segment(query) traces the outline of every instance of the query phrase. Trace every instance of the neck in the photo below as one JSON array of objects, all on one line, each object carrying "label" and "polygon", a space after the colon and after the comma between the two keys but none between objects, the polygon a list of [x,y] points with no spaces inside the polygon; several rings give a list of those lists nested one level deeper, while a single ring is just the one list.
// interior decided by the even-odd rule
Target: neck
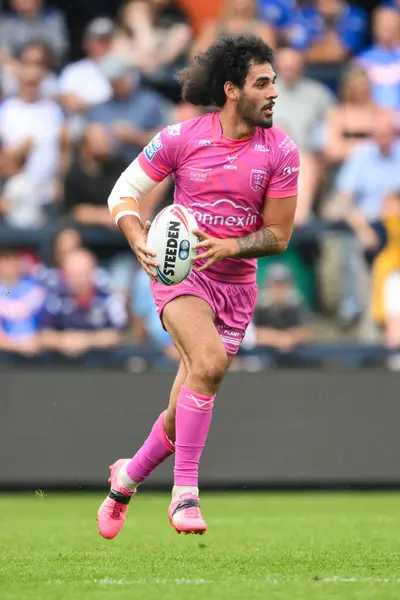
[{"label": "neck", "polygon": [[91,285],[90,287],[83,289],[74,290],[73,292],[75,297],[84,300],[90,298],[93,292],[93,288]]},{"label": "neck", "polygon": [[81,156],[82,158],[82,162],[84,166],[87,170],[94,171],[99,171],[100,163],[97,159],[89,154],[86,154],[84,151]]},{"label": "neck", "polygon": [[392,145],[388,146],[382,147],[379,147],[379,150],[382,156],[386,156],[384,157],[390,156],[392,148]]},{"label": "neck", "polygon": [[39,15],[40,11],[40,10],[33,9],[25,12],[21,15],[24,20],[33,21],[37,19]]},{"label": "neck", "polygon": [[38,98],[38,94],[36,90],[33,91],[24,89],[25,88],[21,88],[20,91],[19,95],[20,99],[24,101],[24,102],[31,103],[35,102]]},{"label": "neck", "polygon": [[389,41],[380,43],[380,47],[384,50],[390,51],[396,49],[400,44],[400,39],[396,39],[396,40]]},{"label": "neck", "polygon": [[253,136],[257,128],[249,125],[239,118],[232,112],[226,104],[221,110],[219,114],[219,118],[221,125],[223,134],[226,138],[237,140],[249,138]]}]

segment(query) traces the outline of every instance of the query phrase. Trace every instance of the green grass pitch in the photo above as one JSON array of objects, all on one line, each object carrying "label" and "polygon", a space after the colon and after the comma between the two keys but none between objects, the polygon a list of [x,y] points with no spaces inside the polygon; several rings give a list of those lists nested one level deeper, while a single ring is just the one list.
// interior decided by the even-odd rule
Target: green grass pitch
[{"label": "green grass pitch", "polygon": [[97,494],[17,494],[0,494],[0,600],[181,600],[251,600],[255,599],[298,600],[400,600],[400,494],[327,494],[277,494],[245,493],[206,494],[202,495],[202,508],[210,529],[205,536],[177,536],[167,521],[168,495],[142,492],[133,500],[127,522],[121,534],[113,541],[105,541],[98,535],[95,519],[97,508],[103,497]]}]

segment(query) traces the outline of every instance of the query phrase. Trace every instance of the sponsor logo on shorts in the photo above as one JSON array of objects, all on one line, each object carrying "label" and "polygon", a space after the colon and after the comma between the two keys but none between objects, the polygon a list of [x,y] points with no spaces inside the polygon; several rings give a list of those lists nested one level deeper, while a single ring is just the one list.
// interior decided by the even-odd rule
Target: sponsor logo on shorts
[{"label": "sponsor logo on shorts", "polygon": [[168,132],[170,136],[179,136],[181,132],[181,124],[179,123],[180,124],[175,124],[168,126]]},{"label": "sponsor logo on shorts", "polygon": [[151,162],[156,154],[163,146],[160,134],[157,134],[144,149],[144,153],[147,159]]},{"label": "sponsor logo on shorts", "polygon": [[250,179],[250,184],[252,189],[256,192],[257,192],[265,186],[267,177],[267,173],[265,170],[257,169],[253,169],[251,170]]},{"label": "sponsor logo on shorts", "polygon": [[181,225],[179,221],[171,221],[168,223],[167,234],[167,241],[164,261],[163,270],[163,274],[168,277],[173,277],[175,273],[176,258],[178,249],[178,243],[177,238],[179,237],[180,225]]},{"label": "sponsor logo on shorts", "polygon": [[[229,199],[220,199],[212,203],[202,203],[196,202],[191,205],[192,213],[198,222],[206,225],[235,227],[248,227],[256,224],[260,216],[259,212],[255,208],[248,206],[242,206]],[[217,214],[218,206],[224,207],[227,214]],[[229,207],[225,205],[230,205]]]},{"label": "sponsor logo on shorts", "polygon": [[229,345],[238,347],[240,346],[244,336],[244,331],[234,329],[220,324],[217,328],[222,341],[225,345]]},{"label": "sponsor logo on shorts", "polygon": [[212,145],[212,141],[210,140],[202,139],[200,140],[199,141],[199,146],[210,146]]}]

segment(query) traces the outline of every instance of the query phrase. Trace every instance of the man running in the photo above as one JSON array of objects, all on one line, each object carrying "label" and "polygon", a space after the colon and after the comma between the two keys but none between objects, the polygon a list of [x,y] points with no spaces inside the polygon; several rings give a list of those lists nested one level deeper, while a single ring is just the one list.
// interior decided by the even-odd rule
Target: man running
[{"label": "man running", "polygon": [[[214,112],[165,128],[149,144],[118,180],[109,198],[108,204],[115,221],[126,237],[140,264],[152,279],[152,294],[163,325],[170,335],[181,356],[181,363],[172,389],[168,409],[160,415],[143,445],[132,459],[118,459],[111,468],[111,490],[98,512],[99,531],[107,539],[115,538],[126,519],[129,503],[139,485],[169,456],[175,452],[174,483],[168,515],[170,522],[177,532],[202,534],[208,529],[200,510],[198,482],[199,461],[208,435],[216,393],[233,357],[238,351],[253,314],[257,292],[255,258],[284,253],[291,238],[296,207],[299,169],[299,153],[293,141],[273,124],[273,107],[277,97],[272,49],[256,36],[238,36],[221,38],[179,74],[183,100],[194,105],[219,108]],[[182,283],[169,287],[154,280],[155,255],[147,247],[148,222],[141,228],[139,199],[170,174],[175,182],[175,204],[191,209],[199,225],[200,251],[191,275]]]}]

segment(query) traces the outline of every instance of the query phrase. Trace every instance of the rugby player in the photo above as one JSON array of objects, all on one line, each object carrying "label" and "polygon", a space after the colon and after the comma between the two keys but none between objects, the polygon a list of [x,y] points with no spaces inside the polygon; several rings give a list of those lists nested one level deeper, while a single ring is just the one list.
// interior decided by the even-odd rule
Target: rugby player
[{"label": "rugby player", "polygon": [[[168,331],[181,357],[179,369],[171,391],[168,408],[158,418],[145,442],[132,459],[119,459],[111,467],[110,492],[98,511],[98,530],[106,539],[114,538],[123,526],[130,502],[142,482],[171,454],[175,453],[174,484],[168,514],[170,522],[177,532],[202,534],[208,529],[200,509],[198,481],[199,461],[208,435],[216,393],[233,357],[238,351],[253,314],[257,295],[256,274],[256,258],[284,253],[291,238],[297,199],[299,164],[298,149],[290,137],[273,125],[274,104],[277,98],[272,49],[259,38],[251,35],[221,38],[178,75],[181,84],[183,100],[194,105],[217,109],[202,116],[164,128],[119,178],[108,200],[111,213],[143,268],[151,278],[152,294],[164,328]],[[150,222],[141,227],[139,200],[171,173],[175,183],[174,203],[191,209],[198,222],[199,251],[192,274],[182,283],[169,287],[156,281],[151,266],[157,266],[155,255],[146,245]]]}]

